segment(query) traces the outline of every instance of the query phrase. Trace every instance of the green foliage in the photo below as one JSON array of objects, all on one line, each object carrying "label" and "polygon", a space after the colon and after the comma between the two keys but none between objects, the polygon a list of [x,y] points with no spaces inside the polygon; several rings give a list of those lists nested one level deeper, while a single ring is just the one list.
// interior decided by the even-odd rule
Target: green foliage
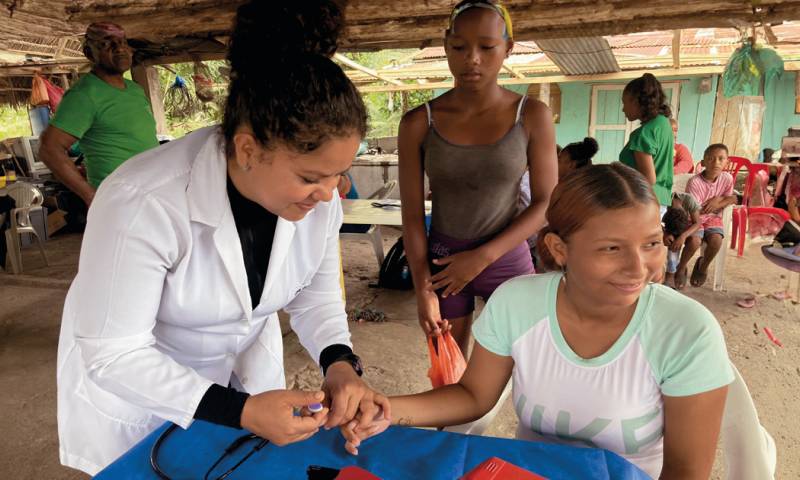
[{"label": "green foliage", "polygon": [[165,109],[168,133],[174,137],[178,138],[196,129],[222,122],[222,103],[227,92],[227,77],[220,71],[220,67],[227,67],[227,61],[209,61],[204,63],[207,68],[207,73],[214,85],[216,100],[205,103],[198,100],[196,96],[193,76],[195,72],[194,63],[173,64],[168,66],[174,73],[163,67],[159,69],[159,77],[164,98],[166,99],[168,89],[175,83],[176,73],[181,76],[185,83],[185,87],[197,107],[187,115],[183,115],[178,112],[170,111],[169,105],[165,105]]},{"label": "green foliage", "polygon": [[[363,98],[369,114],[369,125],[368,138],[377,138],[397,135],[399,123],[404,113],[432,99],[433,95],[433,90],[420,90],[405,92],[381,92],[363,94]],[[377,52],[346,53],[345,56],[360,64],[369,68],[377,69],[396,63],[405,61],[415,50],[385,50]]]},{"label": "green foliage", "polygon": [[13,107],[6,105],[0,105],[0,140],[7,138],[32,135],[29,118],[25,107]]},{"label": "green foliage", "polygon": [[[368,138],[376,138],[393,136],[397,135],[400,121],[404,113],[432,99],[433,95],[433,90],[425,90],[421,91],[367,93],[362,96],[367,107],[369,116],[369,125]],[[403,102],[404,95],[406,98],[404,107]]]}]

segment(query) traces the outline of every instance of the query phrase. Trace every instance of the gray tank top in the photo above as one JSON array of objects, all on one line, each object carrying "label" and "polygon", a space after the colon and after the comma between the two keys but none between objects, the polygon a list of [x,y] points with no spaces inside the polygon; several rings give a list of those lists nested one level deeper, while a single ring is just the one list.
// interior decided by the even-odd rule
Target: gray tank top
[{"label": "gray tank top", "polygon": [[506,135],[494,144],[486,145],[458,145],[450,143],[437,132],[431,113],[430,105],[426,103],[429,128],[422,145],[424,168],[429,180],[432,193],[432,215],[431,228],[437,232],[456,239],[470,240],[493,236],[509,225],[515,216],[520,192],[520,181],[528,166],[527,149],[529,141],[521,116],[527,96],[523,96],[519,103],[515,123]]}]

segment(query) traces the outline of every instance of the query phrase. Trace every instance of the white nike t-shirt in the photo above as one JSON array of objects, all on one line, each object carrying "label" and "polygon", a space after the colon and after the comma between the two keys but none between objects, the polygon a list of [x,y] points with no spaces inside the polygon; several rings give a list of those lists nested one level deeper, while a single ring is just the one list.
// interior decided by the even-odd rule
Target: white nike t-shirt
[{"label": "white nike t-shirt", "polygon": [[654,478],[658,478],[663,464],[663,396],[689,396],[716,389],[731,383],[734,377],[720,328],[712,314],[701,304],[669,288],[654,283],[643,290],[631,321],[614,345],[599,357],[585,360],[573,352],[562,335],[556,316],[556,297],[561,274],[521,276],[505,283],[494,292],[473,328],[476,341],[495,354],[514,357],[513,394],[515,410],[520,419],[517,438],[574,444],[607,449],[621,455]]}]

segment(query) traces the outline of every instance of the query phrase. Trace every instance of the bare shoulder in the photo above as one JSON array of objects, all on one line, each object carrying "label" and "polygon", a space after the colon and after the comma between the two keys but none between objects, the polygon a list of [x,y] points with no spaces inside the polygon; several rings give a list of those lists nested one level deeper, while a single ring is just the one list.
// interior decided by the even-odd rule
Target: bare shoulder
[{"label": "bare shoulder", "polygon": [[421,140],[428,128],[428,117],[425,105],[424,103],[404,114],[400,123],[399,136],[408,139],[417,139]]},{"label": "bare shoulder", "polygon": [[525,105],[523,115],[523,122],[530,136],[535,136],[541,134],[553,128],[553,117],[550,108],[544,103],[538,100],[529,97]]},{"label": "bare shoulder", "polygon": [[546,104],[539,100],[535,99],[529,97],[526,102],[523,114],[526,121],[539,121],[546,119],[552,122],[552,113],[550,109]]}]

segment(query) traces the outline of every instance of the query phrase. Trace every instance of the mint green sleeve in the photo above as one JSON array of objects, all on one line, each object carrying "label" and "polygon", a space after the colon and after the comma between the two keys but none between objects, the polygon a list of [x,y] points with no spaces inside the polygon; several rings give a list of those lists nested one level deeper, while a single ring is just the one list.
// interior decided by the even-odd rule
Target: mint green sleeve
[{"label": "mint green sleeve", "polygon": [[558,277],[552,274],[543,275],[528,275],[514,278],[502,284],[492,295],[472,328],[475,339],[481,346],[498,355],[505,356],[511,356],[514,343],[537,323],[547,318],[549,292],[557,283]]},{"label": "mint green sleeve", "polygon": [[502,305],[503,300],[499,290],[492,295],[473,326],[472,331],[476,342],[486,349],[500,356],[511,356],[512,350],[512,345],[509,339],[508,322],[504,321],[504,316],[496,310],[503,310]]},{"label": "mint green sleeve", "polygon": [[654,305],[651,327],[645,337],[645,350],[658,379],[663,395],[677,397],[695,395],[722,387],[731,383],[734,377],[721,328],[712,313],[699,303],[675,292],[664,295],[659,292],[661,297],[668,297],[665,302]]},{"label": "mint green sleeve", "polygon": [[645,153],[655,157],[658,152],[658,142],[655,134],[653,122],[651,121],[641,126],[637,135],[631,134],[629,145],[629,150]]},{"label": "mint green sleeve", "polygon": [[81,139],[94,122],[95,116],[95,110],[94,103],[82,92],[78,90],[68,90],[65,94],[58,106],[54,117],[49,124],[76,138]]}]

